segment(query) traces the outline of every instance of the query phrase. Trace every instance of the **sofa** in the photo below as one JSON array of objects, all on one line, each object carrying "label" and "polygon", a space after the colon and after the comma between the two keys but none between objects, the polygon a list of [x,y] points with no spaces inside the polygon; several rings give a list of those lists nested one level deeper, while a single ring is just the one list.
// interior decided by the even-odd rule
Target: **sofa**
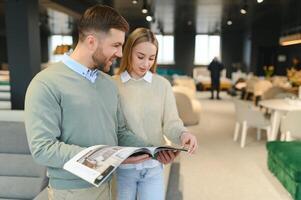
[{"label": "sofa", "polygon": [[[8,110],[2,110],[0,113],[0,180],[0,200],[9,199],[17,199],[22,200],[29,199],[33,199],[45,188],[48,183],[46,175],[46,168],[35,163],[30,153],[27,141],[24,122],[24,111]],[[44,198],[39,199],[45,199],[45,195]]]},{"label": "sofa", "polygon": [[275,141],[271,142],[268,142],[266,146],[268,153],[268,166],[269,170],[273,173],[292,196],[294,200],[301,200],[301,145],[301,141],[281,142],[283,141]]}]

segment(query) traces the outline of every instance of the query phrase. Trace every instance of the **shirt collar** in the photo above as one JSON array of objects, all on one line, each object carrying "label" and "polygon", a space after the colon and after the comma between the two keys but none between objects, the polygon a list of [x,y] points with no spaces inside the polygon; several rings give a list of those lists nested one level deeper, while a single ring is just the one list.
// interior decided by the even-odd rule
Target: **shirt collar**
[{"label": "shirt collar", "polygon": [[99,74],[99,70],[97,69],[92,70],[76,61],[77,60],[72,59],[68,54],[64,54],[63,59],[62,57],[62,62],[68,67],[72,70],[89,80],[90,82],[94,83]]},{"label": "shirt collar", "polygon": [[152,81],[152,78],[153,74],[149,71],[147,71],[145,75],[140,79],[137,80],[132,78],[128,72],[127,71],[123,71],[125,72],[122,72],[120,76],[121,78],[122,83],[124,83],[132,79],[132,80],[136,80],[137,81],[142,79],[149,83],[153,82]]}]

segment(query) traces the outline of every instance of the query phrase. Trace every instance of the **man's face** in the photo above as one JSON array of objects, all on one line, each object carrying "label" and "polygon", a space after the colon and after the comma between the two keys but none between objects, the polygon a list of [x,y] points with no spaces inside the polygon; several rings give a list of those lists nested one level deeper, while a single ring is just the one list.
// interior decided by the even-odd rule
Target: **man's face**
[{"label": "man's face", "polygon": [[109,71],[111,66],[116,59],[122,57],[122,47],[124,43],[125,35],[123,31],[115,29],[110,29],[110,31],[106,34],[101,34],[101,35],[98,40],[98,44],[97,48],[93,54],[92,57],[94,64],[95,67],[100,67],[98,66],[103,65],[103,70],[107,72],[108,71]]}]

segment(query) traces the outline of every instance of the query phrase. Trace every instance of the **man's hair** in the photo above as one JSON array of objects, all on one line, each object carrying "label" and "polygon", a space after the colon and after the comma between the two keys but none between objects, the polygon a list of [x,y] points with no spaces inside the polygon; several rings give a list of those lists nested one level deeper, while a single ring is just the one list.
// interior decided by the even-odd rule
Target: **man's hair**
[{"label": "man's hair", "polygon": [[95,5],[95,6],[88,8],[84,13],[80,19],[78,23],[78,26],[79,40],[82,41],[86,38],[87,34],[88,33],[92,31],[96,32],[100,32],[107,33],[109,32],[111,28],[117,29],[126,32],[128,32],[129,28],[129,24],[128,23],[117,11],[112,8],[108,6],[102,5]]},{"label": "man's hair", "polygon": [[153,64],[150,69],[151,72],[154,73],[156,72],[157,64],[158,46],[158,42],[153,32],[148,29],[144,28],[137,28],[129,35],[125,44],[124,49],[123,56],[122,56],[120,65],[119,70],[116,74],[120,74],[126,70],[129,72],[133,71],[132,70],[132,56],[133,48],[137,45],[144,42],[149,42],[156,46],[156,53],[155,60]]}]

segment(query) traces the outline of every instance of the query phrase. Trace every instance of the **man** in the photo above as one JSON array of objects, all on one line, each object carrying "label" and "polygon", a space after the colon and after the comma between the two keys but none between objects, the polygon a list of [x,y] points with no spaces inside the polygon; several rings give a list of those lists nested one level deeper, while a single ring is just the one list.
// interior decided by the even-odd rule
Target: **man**
[{"label": "man", "polygon": [[[74,51],[70,56],[64,55],[63,61],[54,64],[36,75],[30,84],[26,93],[25,108],[26,117],[25,122],[28,141],[32,155],[37,162],[47,167],[47,173],[49,177],[49,199],[74,199],[110,199],[110,185],[109,181],[96,189],[86,182],[62,169],[63,164],[84,148],[97,144],[137,146],[143,146],[147,145],[127,130],[120,106],[119,98],[116,87],[109,76],[101,72],[96,68],[102,65],[104,70],[108,70],[115,59],[122,56],[122,47],[125,35],[129,28],[126,20],[110,7],[98,5],[88,9],[79,21],[79,41]],[[128,159],[125,163],[135,163],[150,159],[145,154],[134,158]],[[176,155],[170,154],[169,162]]]},{"label": "man", "polygon": [[211,79],[211,99],[214,99],[214,91],[215,89],[217,93],[216,98],[219,99],[220,99],[219,95],[220,87],[220,74],[224,67],[218,60],[217,57],[214,57],[214,58],[208,66],[208,70],[210,71]]}]

